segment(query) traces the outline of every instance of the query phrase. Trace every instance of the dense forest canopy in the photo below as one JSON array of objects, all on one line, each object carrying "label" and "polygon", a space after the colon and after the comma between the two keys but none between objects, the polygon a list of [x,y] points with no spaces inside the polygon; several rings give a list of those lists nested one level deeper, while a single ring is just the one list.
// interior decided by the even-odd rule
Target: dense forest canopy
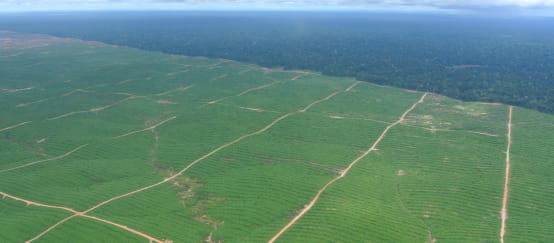
[{"label": "dense forest canopy", "polygon": [[361,80],[411,89],[434,92],[465,100],[496,102],[522,106],[550,113],[554,113],[554,19],[538,17],[494,17],[428,14],[398,14],[370,12],[89,12],[76,13],[65,13],[4,14],[0,19],[0,29],[48,34],[97,41],[149,50],[178,54],[223,58],[258,64],[264,66],[314,70],[328,75],[351,76]]}]

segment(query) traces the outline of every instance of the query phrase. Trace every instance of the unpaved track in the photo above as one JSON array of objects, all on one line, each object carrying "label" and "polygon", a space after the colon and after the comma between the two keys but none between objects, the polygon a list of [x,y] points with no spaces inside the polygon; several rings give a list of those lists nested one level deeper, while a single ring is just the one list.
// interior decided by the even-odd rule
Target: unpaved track
[{"label": "unpaved track", "polygon": [[[70,219],[75,217],[80,216],[111,225],[115,226],[122,229],[140,236],[147,239],[151,242],[157,242],[161,243],[165,242],[139,231],[117,223],[108,220],[93,216],[85,215],[71,208],[61,206],[57,206],[49,205],[28,200],[24,199],[2,192],[0,194],[4,198],[9,198],[16,201],[24,202],[28,206],[33,206],[49,208],[62,210],[67,211],[73,213],[73,216],[68,217],[54,225],[49,228],[53,228],[52,229],[56,226]],[[35,240],[34,238],[26,242],[29,242]],[[43,235],[37,236],[39,237]]]},{"label": "unpaved track", "polygon": [[361,83],[361,81],[358,81],[356,82],[345,90],[345,92],[350,92],[353,88]]},{"label": "unpaved track", "polygon": [[248,89],[238,94],[237,96],[241,96],[246,94],[250,92],[262,89],[272,86],[278,83],[282,83],[279,81],[274,81],[274,82],[267,84],[263,85]]},{"label": "unpaved track", "polygon": [[311,108],[313,106],[321,102],[328,100],[333,97],[340,93],[344,92],[348,92],[361,83],[362,82],[358,81],[356,82],[343,91],[338,91],[333,93],[329,95],[323,99],[315,101],[307,106],[303,109],[299,110],[299,112],[305,112]]},{"label": "unpaved track", "polygon": [[61,220],[57,222],[53,225],[51,226],[47,229],[36,236],[29,240],[25,241],[25,243],[29,243],[34,241],[38,239],[52,230],[58,226],[71,219],[78,216],[75,214],[72,215]]},{"label": "unpaved track", "polygon": [[137,96],[131,95],[133,96],[130,96],[121,100],[114,102],[114,103],[99,107],[92,108],[87,111],[90,112],[94,113],[99,112],[106,109],[110,108],[121,103],[131,99],[144,98],[148,98],[145,96]]},{"label": "unpaved track", "polygon": [[27,206],[34,206],[50,208],[63,210],[68,211],[75,214],[79,212],[75,210],[67,207],[59,206],[48,205],[32,201],[31,201],[17,197],[3,192],[0,192],[0,194],[3,198],[7,198],[6,197],[14,200],[26,203]]},{"label": "unpaved track", "polygon": [[22,107],[26,107],[31,105],[45,102],[49,100],[49,98],[44,98],[46,99],[43,99],[31,102],[25,103],[21,103],[16,105],[17,108]]},{"label": "unpaved track", "polygon": [[40,160],[32,162],[22,165],[7,169],[1,170],[0,169],[0,173],[11,171],[34,165],[40,163],[61,159],[66,157],[83,148],[89,145],[87,144],[83,144],[72,150],[66,153],[52,158]]},{"label": "unpaved track", "polygon": [[116,139],[128,136],[134,134],[146,131],[152,130],[162,125],[167,122],[176,118],[176,116],[172,116],[172,117],[166,119],[150,127],[143,129],[126,133],[112,138]]},{"label": "unpaved track", "polygon": [[418,101],[413,104],[409,109],[405,111],[397,121],[387,126],[381,134],[376,140],[371,147],[367,150],[361,155],[349,163],[348,167],[339,174],[339,176],[330,181],[326,184],[319,190],[311,201],[286,225],[271,239],[267,242],[272,243],[275,241],[285,232],[293,225],[306,213],[312,208],[320,197],[321,194],[331,185],[337,181],[345,176],[355,164],[365,157],[371,152],[375,150],[377,146],[380,142],[385,136],[391,128],[403,122],[408,114],[415,109],[418,104],[422,103],[427,95],[425,92]]},{"label": "unpaved track", "polygon": [[75,93],[89,93],[94,91],[90,91],[85,89],[75,89],[73,90],[68,92],[61,95],[61,97],[64,97],[69,96]]},{"label": "unpaved track", "polygon": [[[247,89],[236,95],[235,96],[237,97],[242,96],[251,92],[267,88],[277,84],[287,82],[285,81],[277,81],[276,79],[276,81],[251,88]],[[215,104],[220,102],[226,99],[233,97],[234,96],[227,96],[229,97],[225,97],[215,100],[213,100],[206,103],[208,104]],[[292,81],[296,80],[301,77],[306,75],[304,74],[293,77],[293,78],[289,79]],[[346,90],[347,93],[350,90]]]},{"label": "unpaved track", "polygon": [[276,84],[281,83],[283,82],[281,81],[273,81],[273,82],[266,84],[247,89],[238,94],[233,96],[229,96],[221,98],[207,102],[207,104],[215,104],[232,97],[238,97],[254,91],[259,90],[270,87]]},{"label": "unpaved track", "polygon": [[[323,99],[315,101],[304,108],[296,112],[291,112],[279,117],[263,128],[255,132],[248,134],[242,136],[213,150],[206,154],[191,162],[191,163],[175,174],[157,183],[136,190],[125,194],[123,194],[105,201],[98,204],[83,212],[87,213],[96,209],[102,206],[111,202],[130,195],[152,188],[165,183],[176,178],[181,175],[193,166],[201,161],[222,150],[245,139],[249,137],[258,135],[266,131],[275,125],[279,122],[294,114],[307,111],[307,108],[312,107],[314,103],[318,103],[324,100],[328,100],[330,97],[328,96]],[[336,94],[336,92],[332,94]]]},{"label": "unpaved track", "polygon": [[50,120],[55,120],[70,116],[83,113],[87,113],[91,111],[87,110],[85,111],[75,111],[67,113],[54,117],[47,118],[47,120],[52,121]]},{"label": "unpaved track", "polygon": [[468,132],[476,134],[481,135],[492,137],[498,137],[498,135],[497,134],[493,134],[485,132],[472,131],[468,131]]},{"label": "unpaved track", "polygon": [[50,100],[59,97],[64,97],[69,96],[75,93],[89,93],[94,91],[90,91],[83,89],[75,89],[75,90],[65,93],[59,96],[55,96],[34,101],[30,102],[17,104],[16,107],[25,107],[49,101]]},{"label": "unpaved track", "polygon": [[174,89],[159,93],[152,95],[150,96],[163,96],[171,93],[185,91],[193,87],[193,85],[188,85],[190,86],[183,87],[179,87]]},{"label": "unpaved track", "polygon": [[[210,152],[193,161],[177,173],[158,182],[115,197],[109,199],[99,203],[82,212],[80,216],[86,215],[86,214],[107,204],[122,198],[147,190],[171,181],[172,180],[181,175],[193,166],[198,163],[223,149],[224,149],[249,137],[258,135],[266,131],[281,121],[292,115],[304,112],[306,112],[309,108],[318,103],[329,99],[341,91],[332,94],[322,99],[314,101],[304,108],[295,112],[288,113],[274,120],[263,128],[255,132],[248,134],[242,136],[213,150]],[[77,215],[72,215],[61,220],[28,241],[30,242],[38,239],[60,225],[76,216]],[[153,129],[167,121],[176,117],[173,117],[146,129],[139,131],[131,132],[134,133]],[[357,82],[352,85],[342,92],[346,92],[350,90],[361,82]],[[130,133],[126,135],[124,136],[130,135]]]},{"label": "unpaved track", "polygon": [[[36,104],[45,102],[53,99],[66,97],[72,95],[76,93],[92,93],[97,92],[93,90],[89,90],[90,88],[97,87],[105,86],[108,84],[100,84],[98,85],[89,86],[82,89],[78,88],[60,95],[50,97],[26,103],[21,103],[15,106],[18,107],[24,107]],[[85,113],[98,108],[92,108],[88,110],[70,112],[56,117],[47,118],[47,120],[53,120],[65,117],[76,114]],[[127,99],[121,100],[113,104],[104,106],[106,108],[108,108],[124,101],[130,98],[148,98],[149,96],[142,96],[125,93],[118,92],[117,94],[130,96],[134,97],[127,97]],[[165,92],[173,92],[172,90]],[[150,96],[157,96],[155,94]],[[124,81],[130,81],[129,79]]]},{"label": "unpaved track", "polygon": [[302,77],[306,75],[302,74],[301,75],[297,75],[297,76],[291,78],[290,80],[294,81],[297,80]]},{"label": "unpaved track", "polygon": [[34,89],[34,87],[28,87],[24,88],[18,88],[14,89],[4,88],[0,88],[0,91],[8,93],[13,93],[23,91],[28,91]]},{"label": "unpaved track", "polygon": [[302,113],[307,111],[308,110],[313,106],[319,103],[327,100],[335,96],[340,93],[340,91],[336,91],[338,92],[335,92],[324,98],[325,99],[315,101],[310,104],[304,108],[298,111],[301,112],[302,112]]},{"label": "unpaved track", "polygon": [[508,107],[509,112],[507,126],[508,131],[507,132],[507,139],[506,160],[505,175],[504,182],[504,186],[502,203],[501,214],[501,220],[500,239],[500,243],[504,243],[504,238],[506,230],[507,208],[509,189],[510,165],[510,155],[511,139],[512,117],[513,105]]},{"label": "unpaved track", "polygon": [[17,104],[16,107],[25,107],[30,106],[36,104],[43,103],[55,98],[69,96],[75,93],[89,93],[94,91],[91,91],[83,89],[75,89],[75,90],[68,92],[58,96],[54,96],[30,102]]},{"label": "unpaved track", "polygon": [[264,110],[259,108],[252,107],[248,107],[238,106],[238,108],[245,110],[253,111],[258,112],[264,112]]},{"label": "unpaved track", "polygon": [[104,219],[93,216],[82,214],[84,215],[80,215],[80,216],[91,219],[108,224],[115,226],[129,232],[133,233],[149,240],[149,242],[155,242],[160,243],[171,242],[169,241],[161,240],[139,231],[128,227],[128,226],[123,225]]},{"label": "unpaved track", "polygon": [[101,111],[112,107],[116,105],[131,99],[142,98],[148,98],[145,96],[132,96],[125,98],[110,104],[104,106],[91,108],[87,110],[69,112],[55,117],[47,118],[48,121],[57,120],[66,117],[78,114],[87,113],[93,113]]},{"label": "unpaved track", "polygon": [[27,122],[22,122],[18,124],[17,124],[7,127],[0,129],[0,132],[6,131],[12,129],[16,128],[17,127],[22,126],[33,122],[29,121],[25,121]]}]

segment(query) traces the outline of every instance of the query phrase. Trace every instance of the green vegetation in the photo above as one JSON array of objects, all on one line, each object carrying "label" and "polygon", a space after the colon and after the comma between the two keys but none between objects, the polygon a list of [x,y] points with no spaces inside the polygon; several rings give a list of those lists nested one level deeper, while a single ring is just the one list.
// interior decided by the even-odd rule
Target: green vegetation
[{"label": "green vegetation", "polygon": [[511,196],[508,206],[510,216],[506,227],[514,229],[506,232],[506,240],[515,242],[533,240],[539,242],[547,242],[552,240],[552,226],[549,222],[554,220],[554,209],[552,203],[554,196],[551,192],[554,182],[550,172],[554,158],[554,140],[554,125],[551,116],[532,111],[521,109],[515,109],[513,125],[512,164],[512,170],[511,191],[512,195],[522,195],[520,196]]},{"label": "green vegetation", "polygon": [[8,198],[2,198],[0,202],[0,214],[2,217],[0,221],[2,223],[1,240],[7,242],[20,242],[33,236],[38,234],[43,230],[70,214],[62,211],[43,208],[25,206],[23,203],[14,201]]},{"label": "green vegetation", "polygon": [[161,12],[95,12],[89,13],[68,13],[61,15],[51,13],[15,15],[0,15],[0,29],[38,33],[89,40],[167,53],[230,59],[272,67],[281,67],[287,69],[315,70],[326,75],[353,77],[359,80],[422,91],[434,92],[466,101],[500,102],[529,108],[554,114],[554,54],[554,33],[552,29],[554,19],[549,17],[523,18],[519,16],[509,17],[448,14],[338,11],[334,12],[237,11],[197,12],[193,11]]},{"label": "green vegetation", "polygon": [[97,242],[143,242],[142,238],[129,233],[117,228],[82,218],[76,218],[64,224],[64,227],[57,228],[39,240],[41,241],[48,242],[63,242],[67,241],[84,242],[88,242],[92,243]]},{"label": "green vegetation", "polygon": [[[282,237],[282,242],[297,242],[309,239],[314,242],[328,241],[345,242],[353,242],[359,239],[366,239],[376,242],[390,241],[397,242],[423,242],[435,239],[439,242],[497,242],[500,225],[498,213],[502,196],[505,140],[505,126],[501,123],[507,119],[506,106],[479,105],[486,113],[475,113],[473,108],[476,104],[468,104],[438,96],[431,95],[408,116],[404,126],[393,128],[378,147],[378,151],[372,153],[359,163],[345,179],[339,182],[325,193],[313,209]],[[472,133],[476,131],[494,133],[495,137]],[[497,127],[491,127],[490,120],[497,122]]]},{"label": "green vegetation", "polygon": [[[464,102],[428,93],[421,103],[417,103],[424,93],[306,72],[268,69],[227,60],[183,57],[87,42],[5,32],[0,33],[0,160],[0,242],[19,242],[36,238],[45,242],[73,241],[78,242],[130,242],[170,240],[174,242],[267,242],[309,204],[320,189],[336,178],[340,178],[326,188],[310,210],[280,236],[278,242],[434,242],[499,242],[507,137],[508,107],[500,104]],[[552,137],[553,116],[515,107],[513,114],[512,141],[512,177],[510,183],[506,241],[551,241],[554,209],[551,205]],[[351,163],[377,142],[376,147],[349,169]]]}]

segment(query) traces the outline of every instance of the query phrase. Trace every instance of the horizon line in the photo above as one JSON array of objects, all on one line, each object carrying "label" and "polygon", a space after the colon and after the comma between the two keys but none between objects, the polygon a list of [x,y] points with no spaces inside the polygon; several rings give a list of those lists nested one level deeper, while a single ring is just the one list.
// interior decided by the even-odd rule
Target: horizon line
[{"label": "horizon line", "polygon": [[251,7],[241,6],[237,7],[227,6],[210,6],[182,7],[172,8],[159,6],[150,8],[142,7],[82,8],[60,8],[46,9],[42,8],[26,9],[0,9],[0,14],[21,14],[44,13],[64,13],[79,12],[83,13],[106,12],[310,12],[314,13],[321,12],[338,12],[381,13],[422,14],[462,15],[474,16],[507,17],[505,16],[516,17],[530,17],[549,18],[554,17],[554,12],[546,11],[523,9],[511,9],[511,11],[499,11],[491,13],[485,9],[456,9],[429,7],[393,7],[389,6],[359,7],[339,7],[335,6],[317,7],[281,7],[275,6]]}]

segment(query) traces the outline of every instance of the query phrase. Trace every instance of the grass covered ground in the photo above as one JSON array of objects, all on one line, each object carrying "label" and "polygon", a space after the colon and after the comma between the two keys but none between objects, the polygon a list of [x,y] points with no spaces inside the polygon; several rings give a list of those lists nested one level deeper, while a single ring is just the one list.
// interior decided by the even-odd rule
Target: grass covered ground
[{"label": "grass covered ground", "polygon": [[[46,242],[72,241],[81,242],[115,241],[232,242],[263,242],[275,238],[281,242],[499,242],[507,140],[508,107],[496,104],[466,103],[436,95],[375,85],[344,78],[329,77],[310,72],[267,69],[226,60],[185,57],[148,52],[96,43],[6,32],[0,32],[0,190],[0,241],[18,242],[34,239]],[[514,107],[512,130],[512,165],[505,241],[551,241],[554,210],[551,206],[552,136],[553,116]]]}]

